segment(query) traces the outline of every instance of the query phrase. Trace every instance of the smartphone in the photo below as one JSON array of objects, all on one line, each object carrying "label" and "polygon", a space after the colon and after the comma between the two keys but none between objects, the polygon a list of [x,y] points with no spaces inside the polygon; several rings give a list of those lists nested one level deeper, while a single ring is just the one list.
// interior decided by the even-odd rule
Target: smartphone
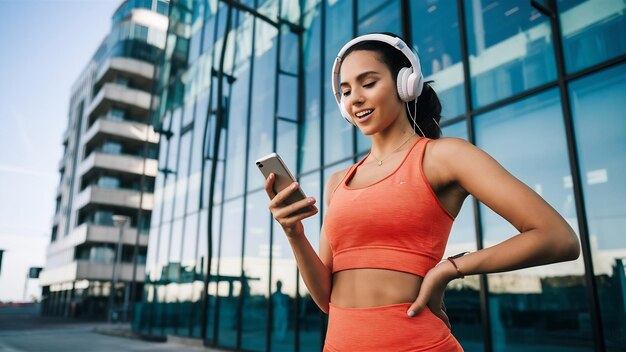
[{"label": "smartphone", "polygon": [[[272,153],[259,159],[255,162],[257,166],[266,179],[271,173],[275,173],[275,179],[273,187],[274,192],[277,193],[283,190],[289,186],[294,182],[296,182],[295,178],[289,170],[281,158],[277,153]],[[283,203],[286,204],[292,204],[306,198],[306,196],[300,187],[290,195]],[[306,213],[314,210],[314,208],[310,205],[295,212],[291,215]]]}]

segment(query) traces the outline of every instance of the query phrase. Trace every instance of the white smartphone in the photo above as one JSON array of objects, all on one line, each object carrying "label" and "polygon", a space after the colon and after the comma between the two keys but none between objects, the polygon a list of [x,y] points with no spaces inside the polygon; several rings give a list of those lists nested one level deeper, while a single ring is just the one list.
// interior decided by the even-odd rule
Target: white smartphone
[{"label": "white smartphone", "polygon": [[[273,188],[275,193],[278,193],[286,188],[296,181],[295,178],[289,170],[286,165],[277,153],[272,153],[259,159],[255,162],[257,166],[266,179],[272,173],[276,174]],[[306,196],[300,187],[295,191],[282,203],[287,204],[292,204],[298,201],[306,198]],[[291,215],[306,213],[314,210],[314,208],[310,205],[295,212]]]}]

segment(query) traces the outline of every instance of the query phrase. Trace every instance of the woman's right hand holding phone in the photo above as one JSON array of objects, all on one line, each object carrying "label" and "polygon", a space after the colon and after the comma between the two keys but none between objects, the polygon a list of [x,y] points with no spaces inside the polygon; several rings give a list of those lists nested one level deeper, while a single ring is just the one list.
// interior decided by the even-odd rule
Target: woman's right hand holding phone
[{"label": "woman's right hand holding phone", "polygon": [[[274,188],[275,174],[271,173],[266,180],[265,185],[266,192],[271,200],[269,204],[269,209],[276,220],[282,227],[287,237],[295,237],[304,235],[304,228],[301,221],[302,220],[318,213],[318,208],[314,205],[316,201],[313,197],[309,197],[291,204],[283,204],[284,200],[288,198],[291,194],[297,190],[299,186],[297,182],[292,183],[290,186],[277,193],[274,192]],[[300,214],[292,215],[295,212],[308,206],[314,209],[314,210]]]}]

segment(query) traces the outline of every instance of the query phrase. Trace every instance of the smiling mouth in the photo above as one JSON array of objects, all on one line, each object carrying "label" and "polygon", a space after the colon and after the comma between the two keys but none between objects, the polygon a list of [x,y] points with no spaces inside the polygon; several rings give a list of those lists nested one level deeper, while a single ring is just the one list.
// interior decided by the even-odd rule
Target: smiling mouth
[{"label": "smiling mouth", "polygon": [[370,115],[375,110],[371,109],[367,109],[369,110],[364,110],[357,113],[354,115],[359,119],[361,119],[366,117]]}]

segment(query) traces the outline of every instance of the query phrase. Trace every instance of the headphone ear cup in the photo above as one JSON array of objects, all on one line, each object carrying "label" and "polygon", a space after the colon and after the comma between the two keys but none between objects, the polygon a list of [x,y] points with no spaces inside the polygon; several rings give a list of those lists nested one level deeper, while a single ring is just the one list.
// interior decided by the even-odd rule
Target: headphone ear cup
[{"label": "headphone ear cup", "polygon": [[418,80],[418,75],[414,73],[411,73],[407,79],[407,95],[408,101],[411,101],[417,98],[417,86],[419,79]]},{"label": "headphone ear cup", "polygon": [[397,88],[400,99],[405,102],[410,101],[408,92],[407,87],[408,76],[410,75],[412,70],[410,68],[404,67],[405,68],[401,68],[398,74],[397,81]]}]

